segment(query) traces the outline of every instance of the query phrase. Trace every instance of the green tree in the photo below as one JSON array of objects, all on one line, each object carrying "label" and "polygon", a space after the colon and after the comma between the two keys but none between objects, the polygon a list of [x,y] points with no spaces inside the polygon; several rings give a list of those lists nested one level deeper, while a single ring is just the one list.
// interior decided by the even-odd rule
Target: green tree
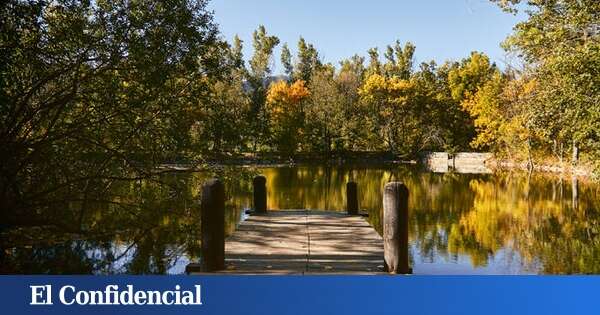
[{"label": "green tree", "polygon": [[314,151],[320,152],[324,152],[329,156],[333,149],[339,149],[343,147],[341,136],[342,128],[339,128],[344,120],[344,111],[342,99],[343,96],[339,90],[334,77],[335,70],[332,65],[328,65],[313,74],[312,79],[309,85],[310,94],[310,98],[307,102],[305,109],[305,125],[307,145]]},{"label": "green tree", "polygon": [[250,99],[243,89],[243,85],[240,76],[231,76],[227,79],[208,83],[210,93],[204,101],[200,102],[197,114],[198,120],[193,129],[197,134],[196,140],[205,156],[216,155],[221,155],[225,153],[233,153],[238,152],[245,148],[246,139],[248,128],[247,115],[250,109]]},{"label": "green tree", "polygon": [[275,36],[268,35],[264,26],[261,25],[253,34],[253,44],[254,52],[250,62],[250,69],[248,77],[248,82],[251,90],[252,106],[248,119],[253,122],[252,129],[252,133],[254,152],[259,144],[263,144],[269,138],[268,131],[268,117],[265,108],[266,97],[268,80],[271,73],[270,63],[275,46],[279,44],[279,39]]},{"label": "green tree", "polygon": [[367,146],[367,131],[364,127],[364,118],[366,113],[363,106],[361,106],[358,92],[363,80],[363,77],[366,70],[364,64],[364,57],[355,55],[350,58],[340,62],[340,69],[336,75],[335,79],[338,89],[341,94],[341,106],[343,110],[343,119],[338,122],[343,144],[343,149],[351,151],[365,150]]},{"label": "green tree", "polygon": [[[535,99],[530,104],[536,123],[546,126],[545,137],[556,148],[558,144],[569,143],[573,150],[573,162],[577,162],[580,147],[589,152],[592,158],[600,156],[599,136],[598,132],[600,111],[597,105],[600,98],[599,80],[596,74],[600,69],[600,39],[599,22],[600,2],[592,0],[557,0],[555,1],[528,1],[528,19],[517,24],[514,32],[504,43],[505,48],[523,58],[528,66],[526,75],[535,79],[539,82]],[[495,0],[498,4],[508,11],[516,12],[521,4],[520,0],[502,1]]]},{"label": "green tree", "polygon": [[106,192],[115,184],[153,177],[159,163],[190,157],[193,149],[190,129],[195,119],[191,114],[198,99],[206,96],[205,78],[219,77],[223,65],[221,54],[224,44],[218,40],[218,32],[204,1],[179,0],[166,2],[142,1],[113,2],[109,1],[23,1],[11,0],[0,5],[0,59],[0,206],[4,225],[33,225],[56,226],[69,231],[81,232],[93,228],[84,224],[94,204],[112,205],[115,197]]},{"label": "green tree", "polygon": [[422,147],[427,150],[442,150],[450,152],[455,152],[469,149],[469,144],[475,133],[469,113],[462,109],[461,104],[452,98],[448,81],[448,72],[451,66],[447,63],[438,67],[434,61],[427,63],[422,63],[419,70],[414,73],[411,79],[415,85],[416,93],[415,97],[418,104],[418,111],[422,121],[426,122],[427,127],[422,130],[423,134]]},{"label": "green tree", "polygon": [[368,50],[369,59],[369,63],[366,70],[366,76],[370,76],[376,74],[383,74],[382,70],[382,66],[381,63],[379,59],[379,53],[378,49],[375,47]]},{"label": "green tree", "polygon": [[245,64],[243,57],[243,42],[238,35],[235,35],[233,42],[231,46],[228,51],[229,51],[228,55],[231,67],[236,70],[240,71],[240,74],[245,74],[246,69]]},{"label": "green tree", "polygon": [[281,62],[284,68],[284,72],[287,77],[291,80],[294,70],[292,62],[292,55],[287,45],[288,44],[284,44],[282,48],[281,55]]},{"label": "green tree", "polygon": [[390,76],[397,76],[404,80],[409,79],[413,71],[413,63],[414,57],[415,47],[412,43],[408,42],[405,44],[404,48],[400,45],[400,41],[396,41],[395,45],[393,47],[390,45],[387,46],[385,55],[386,62],[383,67],[385,75]]},{"label": "green tree", "polygon": [[321,65],[317,51],[312,44],[307,43],[304,38],[300,37],[298,44],[298,61],[295,67],[296,68],[296,72],[294,76],[294,80],[302,80],[306,82],[310,82],[312,75],[314,71],[318,70]]}]

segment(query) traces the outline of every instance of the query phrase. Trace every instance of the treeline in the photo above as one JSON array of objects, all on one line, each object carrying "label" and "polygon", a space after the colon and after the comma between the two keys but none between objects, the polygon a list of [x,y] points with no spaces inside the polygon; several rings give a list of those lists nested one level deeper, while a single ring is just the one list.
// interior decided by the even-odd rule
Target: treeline
[{"label": "treeline", "polygon": [[[273,56],[273,50],[281,42],[261,26],[255,31],[251,45],[255,49],[246,66],[242,53],[242,43],[237,36],[229,47],[232,80],[227,81],[233,92],[220,91],[230,103],[216,108],[207,103],[205,110],[217,126],[236,126],[225,130],[205,129],[203,150],[207,152],[275,152],[288,157],[299,152],[342,155],[354,151],[386,151],[402,157],[412,157],[424,150],[464,151],[481,150],[496,152],[499,157],[517,161],[526,161],[529,167],[542,163],[578,164],[581,152],[586,164],[594,167],[599,152],[600,90],[600,4],[595,0],[530,1],[525,5],[516,0],[496,2],[509,13],[526,7],[530,18],[516,25],[515,31],[502,45],[517,62],[500,69],[483,53],[474,52],[459,61],[447,61],[439,65],[434,61],[414,64],[415,45],[397,41],[383,50],[369,49],[367,58],[355,55],[336,64],[324,63],[319,57],[318,50],[301,37],[297,44],[297,55],[293,56],[287,44],[282,45],[280,56]],[[272,79],[271,61],[280,58],[286,75]]]},{"label": "treeline", "polygon": [[[481,82],[473,82],[471,86],[465,86],[465,78],[461,71],[469,64],[453,62],[447,62],[439,66],[433,61],[414,66],[415,46],[410,43],[402,44],[398,41],[388,46],[381,57],[377,47],[368,51],[369,60],[359,55],[340,61],[338,66],[321,61],[316,47],[300,38],[297,45],[297,55],[293,56],[287,44],[282,44],[281,55],[273,56],[274,49],[281,41],[275,36],[269,34],[262,25],[253,34],[253,53],[247,66],[243,59],[241,39],[235,37],[227,55],[231,66],[227,84],[219,83],[215,85],[215,98],[229,101],[216,107],[209,104],[203,106],[205,115],[216,128],[203,128],[203,151],[215,153],[273,152],[289,157],[300,152],[317,153],[327,156],[333,154],[340,155],[357,151],[373,151],[390,152],[402,157],[412,157],[424,150],[444,150],[448,151],[469,150],[469,144],[475,135],[475,130],[471,117],[460,105],[469,91],[474,91]],[[272,77],[271,61],[280,56],[285,75]],[[488,69],[497,69],[485,56],[475,52],[471,58],[485,58]],[[453,94],[453,90],[461,88],[464,92]]]}]

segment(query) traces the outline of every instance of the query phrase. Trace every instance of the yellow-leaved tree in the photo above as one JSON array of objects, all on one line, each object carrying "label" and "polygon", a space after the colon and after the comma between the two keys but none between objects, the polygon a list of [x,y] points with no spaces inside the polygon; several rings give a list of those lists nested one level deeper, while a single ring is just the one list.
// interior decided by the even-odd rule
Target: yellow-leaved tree
[{"label": "yellow-leaved tree", "polygon": [[392,152],[396,153],[405,154],[412,153],[413,143],[417,143],[413,137],[413,131],[416,120],[411,118],[415,108],[415,85],[409,80],[402,79],[396,76],[390,77],[386,77],[378,74],[374,74],[367,77],[359,91],[362,102],[368,107],[369,117],[366,122],[371,130],[371,134],[378,138],[370,143],[381,143],[381,146],[372,148],[376,150],[383,149],[388,149]]},{"label": "yellow-leaved tree", "polygon": [[[535,80],[524,77],[511,80],[497,71],[492,78],[479,88],[475,94],[467,98],[461,103],[463,107],[473,118],[478,133],[471,145],[476,148],[493,148],[518,159],[526,158],[531,168],[533,161],[532,152],[533,144],[540,140],[540,126],[536,125],[530,110],[530,102],[535,93],[537,84]],[[513,156],[522,153],[526,156]]]},{"label": "yellow-leaved tree", "polygon": [[304,115],[303,102],[309,97],[310,93],[303,80],[298,80],[289,85],[286,81],[280,81],[272,83],[269,88],[267,95],[267,108],[270,120],[270,130],[274,144],[280,153],[290,155],[296,152],[302,134],[302,130],[304,123]]}]

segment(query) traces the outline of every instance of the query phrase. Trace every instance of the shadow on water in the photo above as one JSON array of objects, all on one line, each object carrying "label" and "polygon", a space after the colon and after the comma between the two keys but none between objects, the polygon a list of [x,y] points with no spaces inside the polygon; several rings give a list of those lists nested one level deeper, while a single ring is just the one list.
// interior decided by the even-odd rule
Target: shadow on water
[{"label": "shadow on water", "polygon": [[[527,173],[465,174],[450,173],[440,174],[422,171],[412,166],[306,166],[262,168],[256,170],[267,177],[268,208],[274,211],[278,209],[309,209],[343,211],[345,207],[345,184],[350,180],[358,182],[359,207],[369,212],[369,222],[381,234],[382,188],[388,181],[403,180],[409,190],[411,260],[415,273],[467,274],[486,273],[504,274],[527,273],[569,274],[574,273],[600,273],[600,186],[580,179]],[[200,260],[200,217],[198,204],[200,187],[207,177],[201,173],[172,173],[161,178],[170,185],[155,185],[151,182],[139,181],[111,188],[111,203],[100,203],[77,218],[86,232],[65,230],[52,225],[9,228],[2,233],[4,241],[2,273],[101,274],[123,273],[144,274],[182,273],[188,262]],[[251,176],[233,177],[226,180],[228,196],[226,215],[226,233],[231,234],[240,220],[243,210],[252,206]],[[59,215],[69,216],[73,209],[64,209]]]}]

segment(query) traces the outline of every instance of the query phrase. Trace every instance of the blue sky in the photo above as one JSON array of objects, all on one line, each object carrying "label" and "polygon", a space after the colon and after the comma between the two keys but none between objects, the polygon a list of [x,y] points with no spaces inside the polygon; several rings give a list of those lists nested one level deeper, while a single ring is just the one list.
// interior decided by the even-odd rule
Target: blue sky
[{"label": "blue sky", "polygon": [[397,39],[404,43],[411,40],[416,46],[416,64],[433,59],[440,63],[446,60],[460,60],[474,50],[485,52],[494,61],[503,68],[507,59],[500,45],[517,22],[524,19],[524,15],[515,16],[504,12],[494,4],[486,0],[403,0],[393,1],[373,0],[367,1],[345,0],[297,0],[293,1],[281,0],[212,0],[208,8],[214,11],[216,20],[224,38],[230,41],[237,33],[244,42],[244,55],[247,60],[252,53],[252,32],[261,24],[265,25],[268,33],[278,36],[281,41],[274,54],[274,74],[280,74],[282,70],[279,59],[281,45],[286,41],[294,54],[299,36],[314,44],[323,60],[337,65],[339,60],[358,54],[366,57],[368,48],[379,47],[381,53],[386,45],[394,43]]}]

